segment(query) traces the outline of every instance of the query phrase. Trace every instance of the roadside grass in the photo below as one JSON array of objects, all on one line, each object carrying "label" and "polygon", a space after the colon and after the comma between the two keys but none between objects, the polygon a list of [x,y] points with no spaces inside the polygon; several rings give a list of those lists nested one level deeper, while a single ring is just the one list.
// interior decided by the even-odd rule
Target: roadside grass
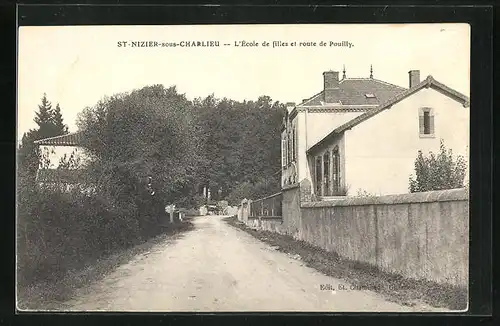
[{"label": "roadside grass", "polygon": [[182,237],[184,233],[195,229],[189,218],[180,223],[176,223],[167,227],[159,226],[159,234],[149,239],[142,240],[141,243],[122,249],[116,251],[92,260],[87,261],[85,265],[77,268],[70,269],[68,273],[56,281],[44,281],[29,285],[25,287],[17,289],[17,308],[20,310],[55,310],[64,309],[64,302],[72,298],[76,290],[89,285],[102,279],[121,265],[126,263],[136,256],[148,252],[155,246],[166,241],[174,241]]},{"label": "roadside grass", "polygon": [[438,308],[454,310],[466,310],[468,303],[468,295],[467,290],[449,285],[443,285],[425,280],[413,280],[405,278],[399,275],[385,272],[371,265],[341,258],[338,254],[314,246],[304,241],[294,239],[290,236],[262,230],[256,230],[248,227],[234,216],[223,219],[230,225],[246,232],[258,239],[274,247],[279,251],[292,255],[299,255],[306,266],[313,268],[326,275],[347,281],[354,288],[370,290],[383,295],[387,300],[408,306],[414,306],[423,304]]}]

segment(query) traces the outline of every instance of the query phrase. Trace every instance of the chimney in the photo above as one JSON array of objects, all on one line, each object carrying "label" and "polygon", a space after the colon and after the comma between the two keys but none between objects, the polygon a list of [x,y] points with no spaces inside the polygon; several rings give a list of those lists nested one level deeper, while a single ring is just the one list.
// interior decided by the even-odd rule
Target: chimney
[{"label": "chimney", "polygon": [[418,70],[413,70],[409,71],[409,88],[411,88],[415,86],[420,83],[420,71]]},{"label": "chimney", "polygon": [[327,103],[335,103],[339,101],[338,97],[340,92],[339,85],[339,72],[335,71],[327,71],[323,73],[324,79],[324,102]]}]

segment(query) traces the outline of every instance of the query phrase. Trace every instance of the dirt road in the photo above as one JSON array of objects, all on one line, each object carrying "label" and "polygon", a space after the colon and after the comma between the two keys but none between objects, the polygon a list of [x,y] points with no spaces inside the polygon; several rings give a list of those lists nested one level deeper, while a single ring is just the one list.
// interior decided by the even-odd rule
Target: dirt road
[{"label": "dirt road", "polygon": [[185,234],[175,242],[165,242],[158,244],[147,253],[139,255],[129,262],[119,267],[100,281],[84,289],[77,291],[75,298],[66,303],[69,310],[142,311],[205,311],[209,312],[226,311],[378,311],[422,311],[422,309],[403,306],[387,301],[376,293],[362,290],[352,290],[347,282],[329,277],[303,265],[300,260],[274,250],[245,232],[228,225],[218,216],[194,217],[195,229]]}]

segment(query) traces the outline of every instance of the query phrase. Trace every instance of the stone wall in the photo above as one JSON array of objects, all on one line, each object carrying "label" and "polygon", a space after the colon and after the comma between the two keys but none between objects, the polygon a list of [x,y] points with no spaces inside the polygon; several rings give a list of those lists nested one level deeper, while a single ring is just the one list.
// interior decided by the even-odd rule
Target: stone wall
[{"label": "stone wall", "polygon": [[344,258],[370,264],[388,272],[398,274],[408,278],[434,281],[438,283],[464,287],[468,287],[469,239],[469,204],[468,191],[464,189],[457,189],[419,193],[373,197],[350,197],[326,201],[315,201],[311,193],[309,180],[303,180],[299,185],[286,187],[282,190],[283,196],[282,219],[249,218],[249,200],[244,200],[238,210],[238,219],[253,228],[289,235],[296,239],[305,241],[325,250],[335,252]]}]

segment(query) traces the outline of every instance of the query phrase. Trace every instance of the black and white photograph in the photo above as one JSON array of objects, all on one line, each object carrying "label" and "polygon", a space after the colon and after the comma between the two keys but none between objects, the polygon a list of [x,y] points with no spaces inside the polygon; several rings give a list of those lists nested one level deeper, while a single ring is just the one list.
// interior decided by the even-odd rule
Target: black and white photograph
[{"label": "black and white photograph", "polygon": [[469,307],[469,298],[470,34],[470,25],[459,23],[400,24],[301,24],[24,26],[18,28],[17,89],[16,226],[16,306],[19,311],[92,312],[384,312],[410,313],[465,312]]}]

